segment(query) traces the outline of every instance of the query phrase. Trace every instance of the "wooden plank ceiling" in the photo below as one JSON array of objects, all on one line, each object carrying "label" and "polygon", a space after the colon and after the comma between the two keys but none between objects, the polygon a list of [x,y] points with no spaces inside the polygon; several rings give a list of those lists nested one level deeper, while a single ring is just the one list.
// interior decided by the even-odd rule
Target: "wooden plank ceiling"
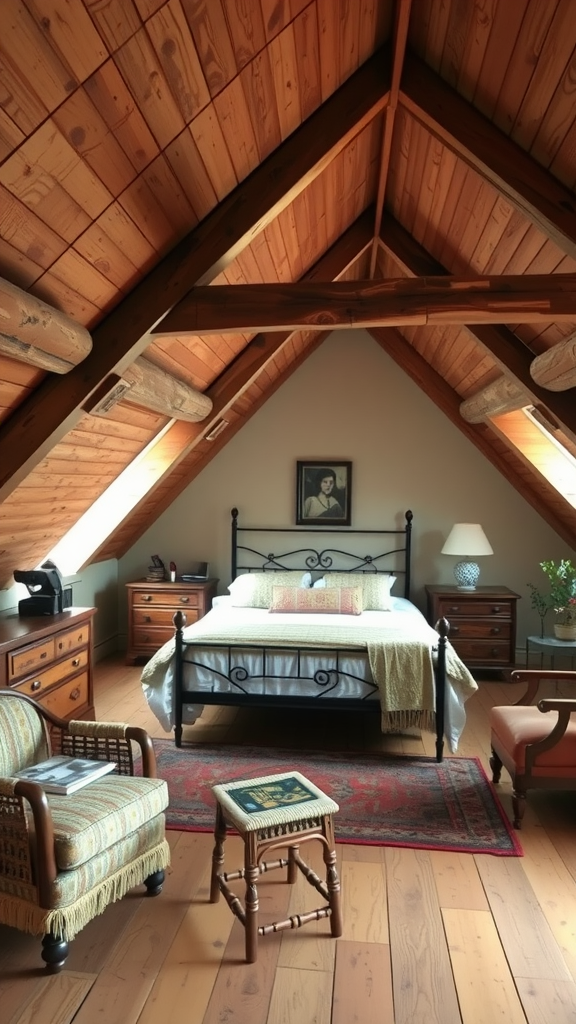
[{"label": "wooden plank ceiling", "polygon": [[[538,275],[538,303],[519,290],[515,306],[490,319],[466,314],[369,320],[374,337],[572,547],[576,547],[576,513],[488,420],[470,424],[459,411],[462,402],[503,377],[560,424],[569,445],[576,442],[574,390],[552,391],[537,385],[529,372],[534,357],[564,343],[576,328],[574,293],[576,271],[576,21],[573,0],[239,0],[3,0],[0,10],[0,277],[64,313],[92,332],[90,355],[67,374],[52,373],[0,353],[0,586],[10,585],[12,569],[35,566],[76,520],[164,427],[169,468],[90,560],[120,556],[324,338],[335,318],[334,281],[356,288],[361,317],[368,283],[414,298],[415,278],[489,278],[497,289],[499,275]],[[93,411],[142,353],[152,364],[212,399],[212,411],[202,422],[184,422],[130,401],[129,391],[103,416]],[[273,287],[269,320],[260,322],[252,296],[241,320],[226,323],[210,301],[194,326],[185,317],[210,285]],[[309,304],[307,319],[294,317],[293,283],[302,281]],[[214,441],[205,439],[224,415],[229,425]],[[171,309],[175,331],[157,326]]]}]

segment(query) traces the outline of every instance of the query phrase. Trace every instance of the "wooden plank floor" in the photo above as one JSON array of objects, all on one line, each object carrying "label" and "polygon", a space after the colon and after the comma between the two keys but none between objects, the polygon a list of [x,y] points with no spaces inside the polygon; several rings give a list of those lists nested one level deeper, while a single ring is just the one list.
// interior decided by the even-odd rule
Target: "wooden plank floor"
[{"label": "wooden plank floor", "polygon": [[[343,894],[344,930],[341,940],[331,940],[326,920],[261,939],[257,964],[243,963],[243,931],[223,900],[217,905],[207,903],[212,840],[209,835],[169,832],[173,860],[161,897],[147,900],[136,890],[88,925],[73,943],[65,971],[51,978],[42,972],[39,940],[0,926],[0,1019],[3,1024],[167,1024],[389,1024],[525,1024],[576,1024],[576,794],[532,794],[520,836],[526,855],[521,859],[351,845],[337,846]],[[433,754],[433,736],[381,737],[375,715],[354,722],[350,716],[334,716],[323,726],[292,715],[211,709],[185,736],[200,742],[241,742],[288,746],[384,750],[402,754]],[[119,655],[96,665],[96,716],[145,726],[154,737],[168,738],[148,710],[139,682],[141,668],[124,666]],[[493,704],[513,702],[519,692],[516,685],[484,681],[470,702],[459,755],[479,756],[488,771],[489,744],[488,711]],[[276,873],[263,877],[259,890],[262,921],[272,921],[310,906],[310,889],[302,878],[291,888]],[[510,786],[506,777],[499,788],[505,809],[510,810]],[[317,854],[309,853],[311,863],[318,870]]]}]

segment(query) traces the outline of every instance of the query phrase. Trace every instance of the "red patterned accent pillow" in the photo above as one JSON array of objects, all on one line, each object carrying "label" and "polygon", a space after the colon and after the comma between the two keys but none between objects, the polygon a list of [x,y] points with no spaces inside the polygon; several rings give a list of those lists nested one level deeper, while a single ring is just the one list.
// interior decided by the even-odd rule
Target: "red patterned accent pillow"
[{"label": "red patterned accent pillow", "polygon": [[362,586],[351,587],[316,589],[306,589],[291,587],[274,586],[272,592],[272,601],[269,612],[296,613],[330,613],[354,615],[361,614],[363,610],[362,595]]}]

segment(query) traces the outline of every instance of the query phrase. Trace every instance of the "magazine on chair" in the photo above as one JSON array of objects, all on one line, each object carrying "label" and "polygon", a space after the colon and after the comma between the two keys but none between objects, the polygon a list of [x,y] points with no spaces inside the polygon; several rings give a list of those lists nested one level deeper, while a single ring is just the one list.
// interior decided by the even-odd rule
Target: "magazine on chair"
[{"label": "magazine on chair", "polygon": [[116,763],[92,760],[62,755],[58,755],[16,772],[14,776],[23,780],[36,782],[41,785],[46,792],[63,795],[68,795],[109,773],[116,767]]}]

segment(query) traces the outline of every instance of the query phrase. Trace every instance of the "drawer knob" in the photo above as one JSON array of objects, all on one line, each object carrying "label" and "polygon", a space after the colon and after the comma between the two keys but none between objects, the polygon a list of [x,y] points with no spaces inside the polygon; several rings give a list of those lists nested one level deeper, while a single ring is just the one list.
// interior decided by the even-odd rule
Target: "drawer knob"
[{"label": "drawer knob", "polygon": [[459,611],[459,606],[452,606],[449,608],[449,612],[453,614],[457,614]]},{"label": "drawer knob", "polygon": [[491,635],[496,635],[500,634],[501,630],[501,628],[499,627],[492,627],[491,630]]},{"label": "drawer knob", "polygon": [[151,622],[151,616],[147,615],[146,615],[142,618],[144,618],[144,621],[148,623]]},{"label": "drawer knob", "polygon": [[452,626],[450,630],[450,633],[453,635],[459,633],[459,627],[457,626]]},{"label": "drawer knob", "polygon": [[499,652],[500,653],[498,648],[493,648],[491,651],[491,655],[496,658],[499,656]]},{"label": "drawer knob", "polygon": [[78,667],[80,664],[80,659],[78,658],[74,658],[72,661],[72,667]]},{"label": "drawer knob", "polygon": [[47,652],[42,652],[40,655],[40,659],[46,659],[47,655]]},{"label": "drawer knob", "polygon": [[80,696],[81,692],[79,688],[75,688],[70,694],[70,699],[73,701],[77,701]]},{"label": "drawer knob", "polygon": [[142,598],[142,600],[146,602],[150,602],[152,599],[151,595],[143,595]]},{"label": "drawer knob", "polygon": [[493,606],[492,610],[493,614],[500,614],[502,610],[501,607],[502,606],[497,605],[495,606]]},{"label": "drawer knob", "polygon": [[35,680],[31,685],[31,691],[34,692],[38,691],[41,687],[41,685],[42,685],[40,680]]},{"label": "drawer knob", "polygon": [[181,596],[180,599],[181,603],[187,604],[188,602],[189,604],[189,597],[187,596]]}]

